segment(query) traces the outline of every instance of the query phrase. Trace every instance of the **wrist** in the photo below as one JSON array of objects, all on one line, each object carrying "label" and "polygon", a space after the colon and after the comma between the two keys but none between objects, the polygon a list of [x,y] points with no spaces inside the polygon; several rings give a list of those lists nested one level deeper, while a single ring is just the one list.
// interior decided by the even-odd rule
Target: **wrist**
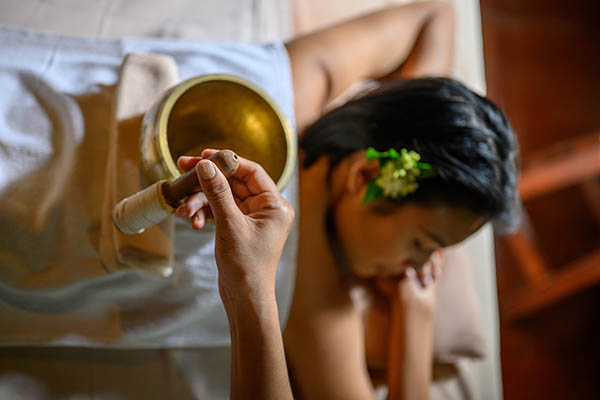
[{"label": "wrist", "polygon": [[274,283],[258,284],[249,285],[245,284],[236,285],[232,287],[219,280],[219,287],[221,299],[228,314],[233,314],[233,315],[249,313],[257,315],[268,313],[277,308]]},{"label": "wrist", "polygon": [[236,296],[223,301],[229,323],[232,345],[236,346],[243,342],[247,344],[251,342],[253,346],[257,346],[267,340],[281,334],[277,305],[274,291],[255,296]]},{"label": "wrist", "polygon": [[435,304],[434,300],[425,300],[413,297],[408,298],[395,298],[392,302],[392,307],[394,315],[401,315],[407,326],[419,327],[419,329],[427,329],[433,326],[435,321]]}]

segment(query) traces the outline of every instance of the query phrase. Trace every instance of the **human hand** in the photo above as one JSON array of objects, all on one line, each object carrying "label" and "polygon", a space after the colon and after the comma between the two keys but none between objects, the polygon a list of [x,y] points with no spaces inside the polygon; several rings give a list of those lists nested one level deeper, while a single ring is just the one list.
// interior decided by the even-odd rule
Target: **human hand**
[{"label": "human hand", "polygon": [[441,275],[443,256],[443,250],[439,249],[431,254],[430,258],[419,268],[407,267],[399,277],[379,277],[375,279],[375,285],[378,291],[390,298],[397,295],[397,283],[405,278],[413,278],[416,284],[420,284],[421,288],[427,288],[436,282],[436,281]]},{"label": "human hand", "polygon": [[[400,366],[398,357],[403,360],[406,354],[402,343],[406,340],[409,332],[415,332],[417,337],[423,339],[429,334],[433,327],[436,301],[435,288],[435,278],[439,277],[439,272],[432,274],[432,282],[425,287],[422,283],[418,273],[412,268],[407,268],[400,277],[388,278],[377,278],[374,283],[373,290],[368,292],[365,310],[363,315],[365,328],[365,349],[369,365],[375,369],[387,369],[397,370]],[[436,255],[430,268],[434,271],[439,270],[439,263],[442,255]],[[395,363],[388,363],[394,358]],[[420,347],[424,343],[418,343]]]},{"label": "human hand", "polygon": [[239,156],[239,167],[236,173],[228,180],[212,161],[206,159],[218,150],[208,149],[202,152],[202,157],[179,157],[178,164],[184,171],[195,167],[203,191],[190,196],[177,211],[178,216],[192,219],[194,228],[201,230],[207,219],[214,219],[216,228],[215,255],[219,272],[219,286],[224,303],[231,302],[243,296],[244,301],[249,296],[259,301],[265,293],[273,294],[276,271],[281,253],[294,217],[294,210],[278,191],[276,185],[260,165]]}]

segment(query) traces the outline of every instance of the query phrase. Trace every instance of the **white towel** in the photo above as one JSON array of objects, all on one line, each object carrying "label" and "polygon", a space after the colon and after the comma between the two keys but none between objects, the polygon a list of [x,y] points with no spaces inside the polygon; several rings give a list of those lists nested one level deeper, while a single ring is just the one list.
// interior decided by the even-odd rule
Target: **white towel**
[{"label": "white towel", "polygon": [[[227,345],[229,341],[228,324],[217,290],[211,228],[196,233],[183,219],[176,222],[174,266],[177,272],[169,280],[143,270],[107,270],[100,261],[101,221],[106,178],[106,167],[117,77],[124,55],[130,53],[163,54],[175,59],[181,79],[208,73],[229,73],[239,75],[259,85],[278,103],[293,124],[293,97],[287,52],[281,43],[263,44],[205,43],[158,39],[129,39],[115,40],[73,37],[45,34],[0,27],[0,141],[0,343],[10,345],[46,344],[128,347],[178,347]],[[297,230],[295,226],[283,254],[279,270],[276,290],[282,324],[286,320],[292,294],[295,265]],[[297,176],[294,176],[283,194],[293,205],[297,205]]]},{"label": "white towel", "polygon": [[178,71],[174,60],[170,57],[162,55],[147,55],[131,53],[126,56],[121,67],[114,100],[114,123],[109,132],[109,151],[106,166],[106,179],[104,183],[104,191],[99,248],[101,261],[106,268],[112,271],[123,269],[138,268],[168,278],[174,273],[173,257],[174,215],[158,224],[147,228],[143,233],[135,235],[126,235],[117,230],[112,220],[112,210],[119,201],[145,188],[151,184],[140,170],[141,160],[140,144],[142,120],[145,112],[151,108],[155,102],[159,101],[166,91],[178,82]]}]

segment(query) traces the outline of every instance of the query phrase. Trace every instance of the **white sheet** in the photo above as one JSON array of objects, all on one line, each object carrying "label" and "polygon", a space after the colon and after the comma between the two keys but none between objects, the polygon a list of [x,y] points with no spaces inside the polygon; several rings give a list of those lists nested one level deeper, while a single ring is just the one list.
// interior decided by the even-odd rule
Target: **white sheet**
[{"label": "white sheet", "polygon": [[[20,348],[2,347],[0,351],[0,398],[21,399],[167,399],[228,399],[229,381],[229,352],[227,347],[117,351],[113,350],[88,348]],[[281,40],[289,37],[292,29],[290,8],[291,0],[251,0],[242,2],[226,0],[175,0],[166,2],[161,0],[109,0],[87,1],[59,0],[2,0],[0,23],[26,28],[60,33],[101,37],[142,36],[245,42]],[[96,97],[85,99],[105,106],[105,88],[98,88]],[[103,141],[94,141],[87,144],[88,148],[103,148]],[[96,327],[87,321],[81,321],[93,331]],[[116,75],[113,67],[107,78],[114,79]],[[100,179],[96,175],[89,180]]]},{"label": "white sheet", "polygon": [[[205,73],[233,73],[253,81],[271,95],[293,122],[293,98],[289,65],[285,48],[279,43],[262,45],[147,39],[112,40],[63,36],[0,28],[0,91],[0,166],[4,174],[0,176],[0,264],[0,342],[11,345],[48,344],[125,347],[170,347],[223,346],[229,343],[229,326],[218,294],[216,267],[213,254],[214,233],[210,227],[200,232],[194,231],[186,221],[177,221],[175,240],[175,274],[169,280],[141,270],[107,271],[99,260],[98,238],[104,186],[108,130],[113,129],[112,101],[113,88],[123,56],[130,52],[167,54],[175,59],[182,79]],[[276,289],[282,324],[286,320],[292,294],[296,253],[295,228],[282,255]],[[297,204],[297,180],[295,176],[283,193],[290,203]]]}]

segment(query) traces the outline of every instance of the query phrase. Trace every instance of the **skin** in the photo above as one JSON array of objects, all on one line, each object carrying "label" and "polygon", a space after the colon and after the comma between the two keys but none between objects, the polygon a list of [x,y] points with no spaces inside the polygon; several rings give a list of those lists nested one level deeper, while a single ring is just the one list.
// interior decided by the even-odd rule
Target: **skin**
[{"label": "skin", "polygon": [[[450,208],[443,206],[429,208],[413,204],[391,207],[383,200],[368,207],[362,201],[371,173],[378,171],[367,162],[363,154],[357,154],[344,160],[334,173],[330,187],[325,184],[328,168],[327,159],[321,160],[301,175],[300,243],[295,295],[284,337],[288,359],[301,398],[363,399],[372,397],[374,384],[368,370],[381,364],[370,364],[371,356],[381,359],[381,352],[390,357],[384,361],[390,383],[400,382],[399,388],[390,392],[390,398],[427,398],[431,369],[434,298],[434,277],[439,274],[440,246],[424,232],[435,232],[448,245],[457,243],[478,229],[483,220],[467,210]],[[395,340],[379,350],[379,354],[367,353],[368,312],[364,314],[350,298],[347,284],[340,275],[336,257],[328,242],[323,220],[330,209],[335,215],[336,229],[343,253],[358,283],[363,283],[377,301],[371,306],[382,308],[398,320],[389,336]],[[420,241],[422,249],[414,248],[415,241]],[[314,348],[327,349],[315,355]],[[384,208],[385,215],[373,208]]]},{"label": "skin", "polygon": [[[390,201],[379,201],[366,205],[361,203],[368,184],[379,172],[378,161],[367,162],[364,152],[357,152],[344,160],[340,166],[336,168],[332,180],[333,211],[336,223],[336,233],[349,267],[356,276],[362,278],[387,277],[399,276],[408,267],[416,267],[420,269],[430,258],[432,254],[441,248],[459,243],[479,228],[484,222],[482,218],[467,209],[452,207],[443,204],[426,206],[408,202],[400,207]],[[377,235],[365,235],[365,232],[377,232]]]},{"label": "skin", "polygon": [[295,95],[295,112],[298,131],[301,135],[305,128],[319,118],[329,103],[353,84],[363,79],[374,79],[383,80],[401,77],[420,77],[434,75],[448,75],[452,69],[454,48],[454,14],[450,4],[442,1],[425,1],[395,7],[372,13],[323,30],[319,30],[296,39],[286,44],[291,61]]},{"label": "skin", "polygon": [[229,321],[232,345],[230,399],[246,399],[250,397],[260,399],[293,399],[286,366],[275,295],[275,279],[278,262],[294,216],[294,210],[283,198],[266,172],[258,164],[239,157],[240,165],[234,176],[228,180],[211,160],[205,160],[217,150],[205,150],[201,157],[181,157],[178,161],[179,166],[186,171],[195,167],[203,192],[202,207],[209,207],[216,226],[215,254],[219,276],[219,290]]},{"label": "skin", "polygon": [[[374,277],[377,284],[373,291],[392,310],[391,317],[398,321],[388,333],[390,346],[384,347],[389,399],[427,399],[431,376],[433,316],[435,306],[433,281],[439,268],[439,256],[431,258],[418,273],[402,272],[402,267],[410,263],[421,264],[427,256],[410,249],[410,243],[419,240],[425,254],[437,248],[422,236],[424,230],[444,235],[448,245],[467,236],[477,227],[478,221],[469,220],[469,228],[441,232],[441,220],[428,226],[439,215],[447,221],[457,221],[465,210],[426,210],[418,207],[399,209],[384,218],[359,202],[364,192],[364,182],[378,172],[373,166],[364,165],[364,154],[356,154],[337,168],[331,185],[327,185],[328,160],[323,157],[309,169],[302,169],[300,175],[300,241],[295,293],[289,319],[284,334],[287,359],[294,377],[297,397],[315,399],[368,399],[373,397],[374,382],[369,374],[369,355],[365,346],[365,334],[368,330],[363,313],[350,298],[347,285],[341,279],[335,256],[330,248],[323,221],[328,212],[335,213],[336,231],[343,256],[356,276]],[[295,110],[300,134],[322,114],[329,104],[351,84],[362,79],[381,80],[450,74],[452,64],[454,21],[452,7],[442,2],[422,2],[378,12],[297,39],[286,45],[291,59],[295,93]],[[381,242],[389,240],[387,247]]]},{"label": "skin", "polygon": [[[372,304],[384,304],[391,322],[386,345],[379,348],[379,367],[383,357],[390,399],[427,399],[431,375],[435,277],[439,274],[440,248],[460,242],[480,227],[484,220],[466,210],[442,205],[429,207],[409,203],[393,208],[384,200],[368,205],[361,204],[368,181],[378,173],[378,164],[366,162],[364,152],[356,152],[335,168],[330,185],[326,179],[330,161],[324,156],[309,168],[300,170],[300,236],[295,293],[283,339],[287,360],[294,382],[296,398],[325,399],[368,399],[373,397],[374,380],[369,374],[369,362],[377,359],[368,353],[369,312],[357,306],[349,294],[349,282],[340,275],[339,260],[346,264],[356,281],[364,283],[375,300]],[[452,8],[448,4],[436,1],[411,4],[373,13],[296,39],[286,44],[291,62],[295,96],[295,111],[299,135],[323,113],[329,103],[353,83],[366,78],[379,80],[449,74],[452,63],[454,21]],[[192,219],[194,228],[201,229],[207,219],[213,217],[206,194],[192,195],[177,212],[179,216]],[[276,346],[275,354],[281,354],[272,313],[262,314],[270,323],[251,326],[246,332],[268,339],[261,344]],[[338,248],[332,249],[325,227],[326,215],[333,215]],[[269,284],[252,292],[254,301],[272,303],[270,277]],[[235,179],[229,181],[237,204],[243,204],[243,197],[235,197],[239,184]],[[281,358],[275,363],[258,362],[254,368],[281,367]],[[241,323],[232,311],[232,335]],[[234,359],[234,368],[240,377],[244,368]],[[264,381],[254,379],[254,386],[261,388]],[[238,348],[245,340],[237,336]],[[226,306],[228,313],[235,308]]]}]

